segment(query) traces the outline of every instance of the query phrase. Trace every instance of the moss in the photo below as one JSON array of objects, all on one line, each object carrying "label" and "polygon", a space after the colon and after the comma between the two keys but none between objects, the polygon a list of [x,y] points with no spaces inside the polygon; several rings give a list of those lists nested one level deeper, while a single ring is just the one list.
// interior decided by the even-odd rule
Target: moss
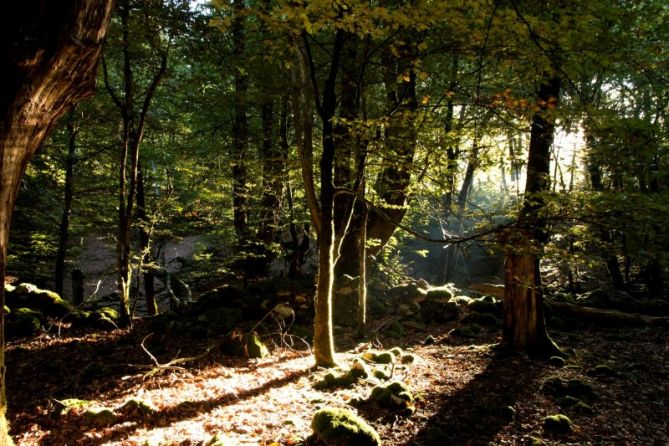
[{"label": "moss", "polygon": [[395,357],[392,353],[388,352],[381,352],[383,353],[378,354],[376,360],[377,363],[382,364],[390,364],[394,362],[395,358]]},{"label": "moss", "polygon": [[514,420],[516,414],[516,410],[511,406],[504,406],[499,409],[499,416],[504,420],[508,422],[510,422]]},{"label": "moss", "polygon": [[104,427],[109,426],[113,424],[118,420],[118,416],[111,410],[107,408],[92,408],[84,411],[84,420],[89,424],[99,427]]},{"label": "moss", "polygon": [[566,397],[560,398],[557,402],[560,407],[572,407],[581,402],[581,400],[572,396],[567,395]]},{"label": "moss", "polygon": [[353,386],[358,380],[370,377],[369,376],[369,372],[365,364],[361,360],[356,358],[351,367],[346,373],[338,376],[331,372],[327,374],[320,380],[315,383],[313,387],[317,389],[326,389]]},{"label": "moss", "polygon": [[385,381],[389,379],[390,379],[390,375],[384,370],[380,369],[375,369],[373,372],[373,376],[377,379],[381,381]]},{"label": "moss", "polygon": [[4,310],[4,314],[7,315],[11,313],[11,312],[10,308],[5,305],[3,306]]},{"label": "moss", "polygon": [[7,327],[6,329],[8,336],[30,336],[35,334],[40,330],[42,323],[45,319],[43,314],[39,311],[28,308],[16,308],[12,313],[7,316]]},{"label": "moss", "polygon": [[468,307],[470,311],[478,313],[488,313],[496,315],[501,315],[501,309],[496,302],[491,302],[487,300],[482,300],[486,298],[481,298],[473,300],[469,303]]},{"label": "moss", "polygon": [[459,306],[467,306],[473,301],[475,300],[471,298],[472,297],[461,295],[451,298],[451,302],[454,303]]},{"label": "moss", "polygon": [[480,313],[474,312],[469,314],[464,318],[463,317],[462,323],[467,324],[476,324],[484,326],[497,326],[501,324],[498,318],[494,314],[488,313]]},{"label": "moss", "polygon": [[432,345],[433,345],[436,343],[436,339],[434,336],[430,335],[428,335],[423,342],[423,345],[427,346]]},{"label": "moss", "polygon": [[594,414],[594,410],[591,406],[587,404],[582,401],[578,401],[575,405],[572,406],[572,411],[573,409],[574,413],[585,415],[590,415]]},{"label": "moss", "polygon": [[545,445],[544,441],[541,439],[537,437],[533,436],[528,436],[524,438],[526,440],[524,444],[526,444],[529,446],[541,446]]},{"label": "moss", "polygon": [[427,296],[429,300],[445,302],[449,300],[454,297],[454,293],[452,285],[448,284],[442,286],[429,288],[426,290]]},{"label": "moss", "polygon": [[82,410],[92,404],[90,401],[73,398],[69,398],[71,399],[56,400],[56,406],[54,412],[55,415],[65,415],[73,411],[77,411]]},{"label": "moss", "polygon": [[351,366],[349,370],[349,373],[354,376],[361,378],[367,378],[369,375],[369,371],[365,363],[358,358],[355,358],[353,361]]},{"label": "moss", "polygon": [[410,364],[414,362],[415,362],[415,356],[412,354],[403,354],[401,358],[401,363],[404,364]]},{"label": "moss", "polygon": [[397,358],[401,358],[403,354],[403,352],[401,348],[399,347],[394,347],[387,351],[389,352],[395,356]]},{"label": "moss", "polygon": [[544,431],[550,433],[554,433],[558,434],[567,433],[572,430],[572,423],[570,419],[566,416],[562,414],[558,414],[554,415],[551,415],[544,418],[543,423]]},{"label": "moss", "polygon": [[63,317],[68,314],[76,311],[75,307],[71,304],[63,299],[55,292],[41,289],[34,285],[28,283],[24,283],[17,286],[12,292],[7,295],[7,302],[10,307],[25,307],[40,311],[45,314],[56,317]]},{"label": "moss", "polygon": [[552,377],[543,383],[542,390],[546,393],[561,397],[570,396],[588,402],[596,401],[599,398],[591,385],[576,379],[565,381],[558,377]]},{"label": "moss", "polygon": [[352,412],[345,409],[326,408],[319,411],[315,414],[312,420],[311,425],[313,432],[314,443],[321,441],[325,446],[345,446],[349,445],[364,446],[381,446],[381,440],[377,432],[362,419]]},{"label": "moss", "polygon": [[206,444],[205,442],[205,446],[231,446],[234,444],[222,436],[221,438],[218,434],[217,435],[216,433]]},{"label": "moss", "polygon": [[260,339],[256,333],[252,333],[242,334],[237,332],[233,332],[227,337],[226,337],[221,346],[223,352],[231,355],[249,358],[262,358],[269,355],[269,351],[264,343]]},{"label": "moss", "polygon": [[415,411],[414,398],[408,387],[403,383],[395,381],[383,386],[377,386],[373,388],[369,398],[370,401],[376,402],[379,406],[391,409],[396,410],[401,414],[411,414]]},{"label": "moss", "polygon": [[551,356],[549,359],[549,363],[554,366],[557,367],[563,367],[567,364],[566,363],[565,359],[559,356]]},{"label": "moss", "polygon": [[467,326],[456,328],[448,332],[449,336],[453,337],[470,338],[475,338],[477,334],[478,330],[477,331],[478,325],[472,324]]}]

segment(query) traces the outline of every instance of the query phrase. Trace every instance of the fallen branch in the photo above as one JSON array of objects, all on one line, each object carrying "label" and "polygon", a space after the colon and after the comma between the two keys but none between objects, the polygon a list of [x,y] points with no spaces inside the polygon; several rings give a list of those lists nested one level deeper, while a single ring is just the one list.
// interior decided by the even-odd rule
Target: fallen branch
[{"label": "fallen branch", "polygon": [[651,326],[669,326],[669,317],[658,317],[627,313],[615,310],[608,310],[583,306],[562,302],[554,302],[546,299],[545,304],[556,314],[572,317],[591,322],[599,323],[605,325]]}]

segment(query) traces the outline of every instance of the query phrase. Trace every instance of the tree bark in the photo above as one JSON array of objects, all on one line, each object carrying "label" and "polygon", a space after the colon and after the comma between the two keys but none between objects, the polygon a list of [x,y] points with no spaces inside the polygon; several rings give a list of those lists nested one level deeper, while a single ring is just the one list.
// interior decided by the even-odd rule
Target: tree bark
[{"label": "tree bark", "polygon": [[68,113],[67,131],[68,137],[68,153],[65,162],[65,180],[63,196],[63,210],[59,227],[59,238],[58,249],[56,257],[55,274],[55,290],[58,295],[63,296],[63,286],[65,271],[65,264],[69,234],[70,219],[72,210],[73,194],[73,175],[74,167],[77,161],[76,150],[77,152],[76,141],[78,130],[76,123],[75,113],[76,108],[72,107]]},{"label": "tree bark", "polygon": [[519,217],[518,232],[508,241],[510,245],[506,256],[503,342],[512,349],[526,351],[541,356],[561,354],[546,332],[543,310],[543,291],[539,264],[542,247],[547,240],[546,225],[538,213],[545,204],[545,193],[550,190],[550,148],[553,142],[554,130],[554,123],[550,113],[556,107],[560,92],[561,80],[556,77],[548,79],[540,86],[537,99],[540,111],[534,114],[532,121],[524,203]]},{"label": "tree bark", "polygon": [[[29,160],[41,145],[59,117],[76,102],[89,95],[93,91],[98,62],[112,7],[112,0],[81,0],[68,2],[27,0],[23,2],[11,2],[4,7],[0,22],[0,64],[3,68],[3,87],[0,91],[0,281],[4,284],[7,258],[7,246],[12,212],[21,179]],[[5,368],[4,355],[4,285],[0,289],[0,446],[11,445],[6,418]]]}]

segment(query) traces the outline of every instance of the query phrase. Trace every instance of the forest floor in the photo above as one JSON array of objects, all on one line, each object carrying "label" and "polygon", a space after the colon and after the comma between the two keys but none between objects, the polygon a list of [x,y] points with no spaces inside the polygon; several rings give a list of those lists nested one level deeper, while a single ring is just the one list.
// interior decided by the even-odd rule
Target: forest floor
[{"label": "forest floor", "polygon": [[[363,380],[349,388],[321,391],[312,386],[326,371],[312,369],[313,359],[308,352],[276,348],[268,358],[247,360],[222,356],[217,350],[188,364],[147,374],[153,362],[140,345],[149,331],[149,325],[140,320],[131,333],[122,330],[58,337],[56,332],[32,339],[10,343],[7,348],[7,376],[10,419],[13,437],[18,445],[205,445],[216,435],[234,445],[300,445],[310,433],[310,418],[320,408],[328,406],[352,408],[354,398],[366,398],[376,380]],[[415,414],[406,418],[366,402],[355,404],[353,408],[378,431],[385,445],[438,445],[520,444],[669,445],[669,348],[666,328],[636,329],[587,328],[569,332],[553,332],[554,338],[570,355],[565,366],[558,367],[519,355],[506,355],[498,352],[499,333],[487,332],[474,339],[456,340],[447,335],[449,325],[410,332],[402,340],[376,339],[386,349],[397,345],[418,357],[412,365],[395,367],[392,378],[404,381],[417,397]],[[598,397],[592,404],[593,413],[577,413],[575,409],[559,407],[556,398],[540,390],[544,382],[554,376],[580,380],[591,385]],[[68,398],[85,399],[100,407],[117,408],[130,398],[141,398],[157,409],[149,413],[129,412],[101,424],[85,417],[81,409],[58,415],[58,402]],[[155,336],[148,338],[145,345],[162,365],[175,357],[198,356],[217,340]],[[543,431],[543,417],[561,412],[571,417],[574,427],[570,433],[551,436]],[[602,377],[587,372],[601,363],[611,367]],[[351,351],[339,354],[340,363],[350,363],[357,354]],[[437,343],[424,345],[426,335],[432,335]]]}]

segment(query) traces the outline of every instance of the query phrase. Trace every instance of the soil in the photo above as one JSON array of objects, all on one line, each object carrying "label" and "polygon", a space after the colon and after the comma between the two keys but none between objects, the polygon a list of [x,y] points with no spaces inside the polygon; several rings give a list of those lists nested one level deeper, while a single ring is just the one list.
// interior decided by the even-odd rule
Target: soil
[{"label": "soil", "polygon": [[[579,331],[552,333],[554,338],[570,355],[564,368],[499,350],[499,334],[493,331],[481,334],[475,339],[459,340],[447,335],[450,325],[411,331],[401,340],[378,337],[374,342],[376,348],[399,346],[417,356],[415,364],[394,367],[392,379],[405,381],[417,397],[415,414],[406,417],[366,402],[351,403],[366,398],[377,381],[371,378],[348,388],[320,391],[312,386],[327,371],[314,369],[310,352],[275,346],[270,357],[254,360],[226,357],[215,347],[203,356],[219,339],[195,339],[164,335],[147,337],[151,325],[139,319],[132,332],[121,330],[105,333],[83,333],[59,337],[56,332],[7,345],[7,378],[11,432],[18,445],[205,445],[216,435],[234,445],[300,445],[310,433],[310,419],[322,407],[345,407],[355,410],[378,431],[385,445],[529,445],[533,437],[548,445],[669,445],[667,329],[617,329],[592,327]],[[77,409],[66,415],[57,415],[58,401],[68,398],[90,400],[94,406],[117,408],[130,398],[140,398],[157,408],[154,413],[121,415],[111,426],[96,426]],[[576,413],[572,408],[559,408],[557,398],[541,391],[542,383],[554,376],[590,383],[598,396],[591,414]],[[551,435],[543,431],[543,417],[561,412],[570,417],[574,427],[569,433]],[[340,364],[350,364],[368,344],[339,354]],[[593,376],[587,372],[601,363],[609,366],[614,376]],[[174,359],[195,356],[201,358],[171,367],[154,367]],[[438,341],[432,345],[423,345],[428,334]],[[156,357],[155,363],[141,346],[144,338],[146,350]]]}]

